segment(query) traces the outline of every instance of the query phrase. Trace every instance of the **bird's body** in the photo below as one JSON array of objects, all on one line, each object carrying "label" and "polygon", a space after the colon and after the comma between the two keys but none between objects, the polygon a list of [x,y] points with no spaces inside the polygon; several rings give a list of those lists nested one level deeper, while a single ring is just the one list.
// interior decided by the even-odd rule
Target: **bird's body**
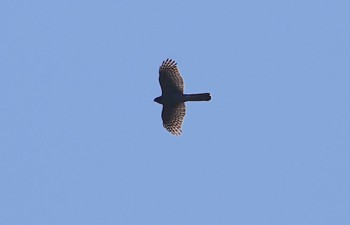
[{"label": "bird's body", "polygon": [[166,59],[161,65],[159,71],[159,80],[161,87],[162,91],[162,95],[153,100],[158,103],[163,105],[162,115],[163,125],[168,131],[175,135],[180,135],[182,131],[181,130],[182,125],[186,111],[184,102],[191,101],[207,101],[211,100],[210,93],[190,94],[184,94],[184,85],[183,80],[180,74],[175,61],[170,59]]},{"label": "bird's body", "polygon": [[178,94],[171,94],[167,95],[163,95],[156,98],[155,101],[160,104],[165,105],[175,105],[181,102],[185,102],[185,98],[184,95]]}]

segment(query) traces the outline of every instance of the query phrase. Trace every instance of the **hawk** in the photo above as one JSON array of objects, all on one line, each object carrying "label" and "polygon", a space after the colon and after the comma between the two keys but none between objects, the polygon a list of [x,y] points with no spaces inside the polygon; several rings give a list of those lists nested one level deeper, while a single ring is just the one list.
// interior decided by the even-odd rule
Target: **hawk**
[{"label": "hawk", "polygon": [[184,83],[179,71],[177,67],[177,63],[171,59],[164,60],[159,69],[159,81],[162,91],[162,95],[153,100],[158,103],[163,105],[162,114],[163,125],[165,129],[166,129],[174,135],[180,135],[182,131],[181,129],[182,125],[186,112],[185,101],[208,101],[212,99],[210,93],[190,94],[184,94]]}]

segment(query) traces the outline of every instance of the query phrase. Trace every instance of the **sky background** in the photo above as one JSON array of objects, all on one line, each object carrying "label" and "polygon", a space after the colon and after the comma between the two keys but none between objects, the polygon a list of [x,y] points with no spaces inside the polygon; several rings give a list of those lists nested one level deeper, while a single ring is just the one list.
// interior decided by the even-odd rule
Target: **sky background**
[{"label": "sky background", "polygon": [[[242,1],[87,1],[1,0],[0,8],[0,224],[5,225],[116,225],[312,225],[350,225],[350,0]],[[176,60],[185,82],[186,93],[212,92],[211,102],[188,103],[182,137],[173,136],[161,126],[161,105],[152,102],[161,92],[158,80],[158,68],[166,57]]]}]

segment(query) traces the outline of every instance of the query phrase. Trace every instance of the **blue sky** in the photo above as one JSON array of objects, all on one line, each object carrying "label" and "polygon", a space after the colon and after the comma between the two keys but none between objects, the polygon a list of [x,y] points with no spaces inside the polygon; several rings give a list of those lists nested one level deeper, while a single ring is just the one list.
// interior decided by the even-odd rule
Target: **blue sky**
[{"label": "blue sky", "polygon": [[[0,224],[13,225],[29,224],[42,225],[98,224],[145,225],[227,225],[231,224],[250,225],[264,224],[273,225],[350,225],[350,103],[350,2],[345,0],[244,1],[39,1],[4,0],[0,4]],[[188,103],[182,136],[176,138],[163,129],[160,116],[161,107],[152,100],[161,94],[158,79],[158,68],[166,57],[176,60],[185,81],[186,93],[211,92],[212,102]]]}]

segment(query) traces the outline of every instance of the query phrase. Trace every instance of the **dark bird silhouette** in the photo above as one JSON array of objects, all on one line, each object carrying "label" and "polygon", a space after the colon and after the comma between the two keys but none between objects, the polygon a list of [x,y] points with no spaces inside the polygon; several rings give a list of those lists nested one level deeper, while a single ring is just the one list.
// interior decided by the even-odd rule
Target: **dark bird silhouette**
[{"label": "dark bird silhouette", "polygon": [[177,63],[173,60],[167,58],[162,64],[159,69],[159,80],[162,91],[162,95],[153,100],[158,103],[163,105],[162,115],[163,125],[168,131],[175,135],[180,135],[182,131],[181,129],[182,125],[185,115],[186,111],[185,102],[190,101],[208,101],[212,99],[210,93],[190,94],[184,94],[184,83],[179,71],[177,67]]}]

